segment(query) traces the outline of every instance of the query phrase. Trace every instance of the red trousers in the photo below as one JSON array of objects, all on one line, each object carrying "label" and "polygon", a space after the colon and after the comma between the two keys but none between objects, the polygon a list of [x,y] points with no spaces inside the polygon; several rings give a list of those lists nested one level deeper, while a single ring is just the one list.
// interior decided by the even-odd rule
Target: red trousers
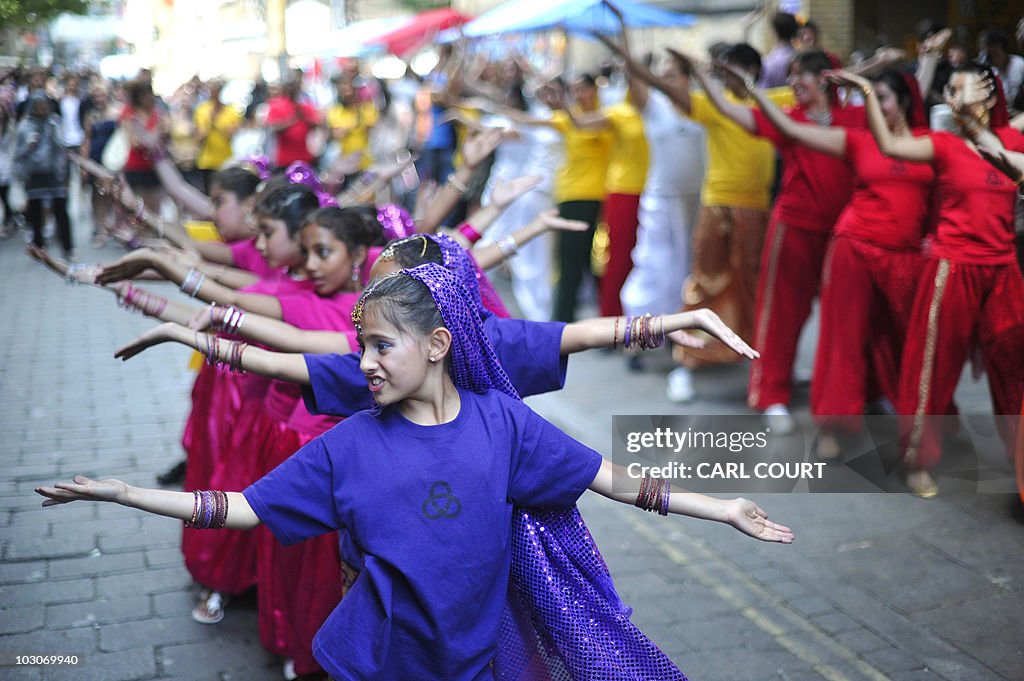
[{"label": "red trousers", "polygon": [[[899,413],[908,417],[902,420],[901,437],[904,450],[904,465],[910,470],[928,470],[940,459],[942,429],[936,416],[945,414],[965,362],[976,342],[981,352],[996,415],[1016,415],[1020,413],[1024,391],[1024,281],[1015,262],[999,265],[979,265],[958,263],[945,259],[931,259],[926,262],[908,326],[899,385],[897,407]],[[1015,421],[997,418],[1000,434],[1011,447],[1015,439]]]},{"label": "red trousers", "polygon": [[764,241],[758,282],[754,347],[761,355],[751,363],[748,403],[752,408],[762,410],[773,404],[789,404],[792,390],[792,371],[801,331],[810,314],[813,300],[817,292],[830,233],[796,228],[784,224],[773,218]]},{"label": "red trousers", "polygon": [[895,402],[900,359],[917,286],[926,260],[918,250],[894,250],[844,235],[837,235],[832,239],[823,270],[820,300],[820,325],[811,390],[811,412],[820,425],[856,432],[861,426],[866,399],[882,394]]},{"label": "red trousers", "polygon": [[618,316],[623,314],[620,292],[633,266],[631,254],[636,242],[638,225],[639,195],[613,193],[606,196],[604,204],[604,219],[608,228],[609,246],[608,244],[609,259],[599,285],[599,308],[601,316]]}]

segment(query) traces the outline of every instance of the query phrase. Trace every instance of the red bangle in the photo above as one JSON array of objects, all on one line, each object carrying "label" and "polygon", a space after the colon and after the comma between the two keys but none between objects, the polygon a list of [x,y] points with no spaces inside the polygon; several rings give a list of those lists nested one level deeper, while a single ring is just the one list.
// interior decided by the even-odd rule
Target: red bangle
[{"label": "red bangle", "polygon": [[474,244],[482,238],[482,235],[478,232],[475,229],[469,222],[463,222],[458,229],[458,232],[468,240],[472,244]]}]

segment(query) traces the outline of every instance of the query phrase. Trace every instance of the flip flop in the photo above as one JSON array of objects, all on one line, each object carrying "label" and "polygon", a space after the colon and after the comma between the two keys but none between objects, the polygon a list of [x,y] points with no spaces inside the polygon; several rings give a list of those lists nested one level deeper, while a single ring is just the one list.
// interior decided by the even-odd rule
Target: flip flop
[{"label": "flip flop", "polygon": [[224,612],[225,596],[219,592],[215,591],[204,591],[200,594],[200,603],[191,611],[191,616],[194,621],[204,624],[216,624],[223,620],[224,616]]}]

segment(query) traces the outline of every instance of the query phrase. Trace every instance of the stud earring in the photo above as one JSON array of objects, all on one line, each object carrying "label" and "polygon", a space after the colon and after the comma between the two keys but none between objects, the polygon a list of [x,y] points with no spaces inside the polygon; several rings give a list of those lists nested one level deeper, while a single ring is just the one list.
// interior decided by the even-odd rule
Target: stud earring
[{"label": "stud earring", "polygon": [[432,356],[428,358],[431,363],[436,363],[437,359],[436,357]]}]

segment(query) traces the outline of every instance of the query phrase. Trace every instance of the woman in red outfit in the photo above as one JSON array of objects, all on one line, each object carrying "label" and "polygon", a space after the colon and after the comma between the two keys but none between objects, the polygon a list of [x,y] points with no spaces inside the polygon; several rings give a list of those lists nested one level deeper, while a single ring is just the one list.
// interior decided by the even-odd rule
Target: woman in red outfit
[{"label": "woman in red outfit", "polygon": [[[845,161],[795,143],[784,134],[760,111],[716,97],[709,91],[709,98],[723,113],[749,132],[772,141],[783,156],[781,188],[775,203],[762,254],[758,286],[754,343],[761,357],[752,361],[748,400],[750,406],[765,412],[774,431],[782,435],[792,430],[793,424],[788,408],[791,397],[793,367],[800,333],[810,313],[813,299],[818,289],[825,254],[833,226],[850,198],[853,186],[850,171]],[[788,78],[798,105],[785,112],[793,121],[825,127],[864,128],[865,121],[862,107],[842,107],[824,74],[832,67],[823,51],[809,51],[797,55],[790,66]]]},{"label": "woman in red outfit", "polygon": [[[822,430],[815,451],[821,458],[834,458],[840,451],[834,431],[856,432],[860,428],[867,398],[869,389],[868,378],[872,371],[883,395],[894,401],[900,358],[913,299],[924,262],[921,246],[928,218],[935,172],[929,163],[908,163],[883,156],[869,131],[800,123],[785,115],[761,90],[753,91],[763,113],[785,136],[810,149],[845,160],[853,175],[853,196],[838,219],[825,261],[820,302],[820,327],[811,392],[811,411]],[[895,137],[918,137],[929,133],[917,81],[907,74],[889,70],[871,79],[887,127]]]},{"label": "woman in red outfit", "polygon": [[[977,343],[987,372],[995,414],[1016,416],[1020,411],[1024,385],[1024,282],[1016,265],[1013,222],[1016,193],[1014,183],[986,162],[979,153],[974,138],[984,138],[1016,152],[1024,148],[1019,134],[1005,126],[1008,120],[998,85],[993,92],[986,84],[995,81],[987,67],[969,64],[954,71],[946,88],[947,100],[961,122],[956,133],[938,132],[919,137],[897,137],[887,128],[877,94],[869,82],[851,75],[846,80],[864,90],[871,129],[883,154],[906,161],[930,163],[935,168],[938,212],[936,228],[908,326],[897,399],[898,412],[909,416],[902,433],[908,488],[918,496],[933,496],[939,491],[928,471],[939,461],[941,429],[929,416],[943,414],[953,395],[964,363]],[[997,419],[1001,433],[1008,444],[1014,441],[1010,419]],[[975,100],[979,87],[987,94]]]}]

